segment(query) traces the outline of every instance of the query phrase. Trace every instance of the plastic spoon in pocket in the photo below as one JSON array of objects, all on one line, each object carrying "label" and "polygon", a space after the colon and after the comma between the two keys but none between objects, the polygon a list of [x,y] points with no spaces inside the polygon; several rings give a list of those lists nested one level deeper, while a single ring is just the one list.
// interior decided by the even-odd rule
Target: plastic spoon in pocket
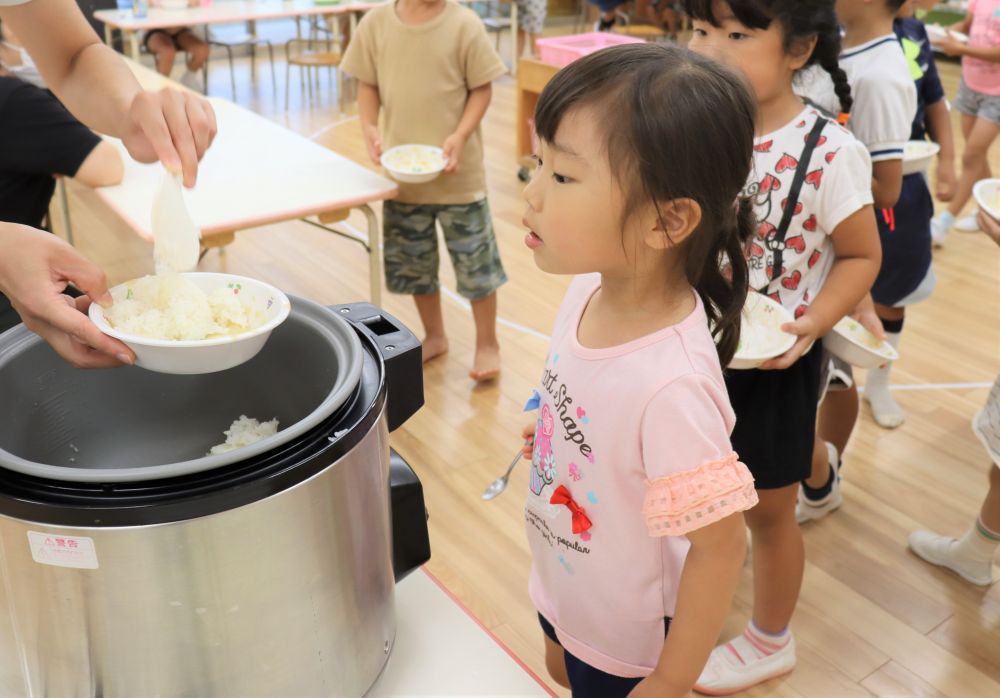
[{"label": "plastic spoon in pocket", "polygon": [[153,199],[151,221],[154,240],[154,261],[156,274],[190,272],[196,267],[200,256],[200,232],[193,222],[184,202],[180,175],[174,175],[164,170],[159,188]]}]

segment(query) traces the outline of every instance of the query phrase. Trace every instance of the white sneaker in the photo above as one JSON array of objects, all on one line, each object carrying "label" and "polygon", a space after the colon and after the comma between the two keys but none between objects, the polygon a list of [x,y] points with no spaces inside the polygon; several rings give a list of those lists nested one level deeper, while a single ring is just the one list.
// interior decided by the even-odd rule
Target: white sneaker
[{"label": "white sneaker", "polygon": [[977,219],[978,210],[957,220],[954,225],[954,229],[963,232],[979,232],[980,228]]},{"label": "white sneaker", "polygon": [[748,630],[743,635],[715,648],[710,655],[705,667],[693,688],[696,692],[712,696],[733,694],[749,688],[755,685],[790,672],[794,669],[796,662],[794,637],[790,637],[786,645],[772,654],[763,657],[748,637]]},{"label": "white sneaker", "polygon": [[833,472],[831,491],[823,498],[819,500],[812,500],[807,497],[801,486],[796,504],[796,519],[800,524],[821,519],[839,508],[843,502],[839,474],[841,463],[837,449],[830,443],[825,441],[828,457],[828,463]]},{"label": "white sneaker", "polygon": [[952,552],[956,539],[922,530],[911,532],[908,540],[910,549],[918,556],[929,563],[947,568],[954,572],[970,583],[982,586],[990,586],[993,582],[992,563],[988,561],[984,562],[966,560],[956,557]]},{"label": "white sneaker", "polygon": [[186,70],[179,79],[179,82],[186,87],[200,94],[205,94],[205,85],[201,75],[197,72]]},{"label": "white sneaker", "polygon": [[932,218],[931,223],[930,222],[932,243],[933,247],[939,248],[943,246],[949,232],[950,228],[945,226],[942,222],[940,216]]}]

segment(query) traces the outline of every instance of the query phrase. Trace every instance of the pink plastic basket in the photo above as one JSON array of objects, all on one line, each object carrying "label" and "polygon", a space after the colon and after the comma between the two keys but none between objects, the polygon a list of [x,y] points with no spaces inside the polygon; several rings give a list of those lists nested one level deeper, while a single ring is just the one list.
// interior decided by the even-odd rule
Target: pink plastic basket
[{"label": "pink plastic basket", "polygon": [[643,43],[643,39],[605,32],[595,32],[582,34],[561,36],[550,38],[537,39],[540,61],[562,67],[581,57],[611,46],[635,43]]}]

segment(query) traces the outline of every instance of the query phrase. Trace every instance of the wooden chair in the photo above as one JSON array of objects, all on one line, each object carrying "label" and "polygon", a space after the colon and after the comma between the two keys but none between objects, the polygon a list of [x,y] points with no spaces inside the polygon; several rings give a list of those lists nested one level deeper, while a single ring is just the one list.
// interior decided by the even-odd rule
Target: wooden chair
[{"label": "wooden chair", "polygon": [[[343,93],[344,89],[342,73],[338,68],[342,58],[339,40],[330,40],[322,41],[311,39],[292,39],[285,43],[286,61],[286,110],[288,109],[290,97],[290,70],[293,65],[300,69],[300,75],[309,78],[309,70],[325,67],[336,71],[337,95],[338,105],[342,111],[343,105]],[[308,78],[308,90],[311,95],[313,87],[313,80]]]}]

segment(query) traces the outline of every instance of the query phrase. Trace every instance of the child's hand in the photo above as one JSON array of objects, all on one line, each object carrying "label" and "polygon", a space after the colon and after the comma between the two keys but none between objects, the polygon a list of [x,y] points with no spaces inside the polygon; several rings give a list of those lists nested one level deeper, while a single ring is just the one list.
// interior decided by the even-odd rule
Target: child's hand
[{"label": "child's hand", "polygon": [[857,322],[874,335],[881,341],[885,341],[886,337],[883,325],[875,310],[874,305],[869,294],[856,309],[852,316]]},{"label": "child's hand", "polygon": [[977,221],[981,230],[987,234],[997,245],[1000,245],[1000,223],[995,219],[984,211],[980,210],[977,217]]},{"label": "child's hand", "polygon": [[366,125],[362,127],[369,156],[375,165],[380,165],[382,152],[381,143],[381,139],[377,125]]},{"label": "child's hand", "polygon": [[938,161],[936,177],[937,181],[936,192],[936,198],[942,202],[949,202],[953,199],[956,183],[956,174],[953,162]]},{"label": "child's hand", "polygon": [[820,328],[815,320],[807,313],[793,322],[784,324],[781,328],[786,333],[795,335],[799,338],[788,351],[781,355],[763,363],[760,368],[766,370],[773,370],[786,369],[792,365],[810,348],[820,335]]},{"label": "child's hand", "polygon": [[456,132],[450,135],[445,141],[442,147],[443,154],[447,162],[444,173],[448,174],[457,172],[466,141],[465,137]]},{"label": "child's hand", "polygon": [[526,460],[531,460],[533,453],[534,439],[536,424],[534,421],[522,428],[522,437],[524,440],[524,445],[522,450],[523,456]]},{"label": "child's hand", "polygon": [[939,41],[934,42],[934,46],[947,56],[954,57],[963,56],[965,45],[954,37],[949,31],[946,36]]}]

